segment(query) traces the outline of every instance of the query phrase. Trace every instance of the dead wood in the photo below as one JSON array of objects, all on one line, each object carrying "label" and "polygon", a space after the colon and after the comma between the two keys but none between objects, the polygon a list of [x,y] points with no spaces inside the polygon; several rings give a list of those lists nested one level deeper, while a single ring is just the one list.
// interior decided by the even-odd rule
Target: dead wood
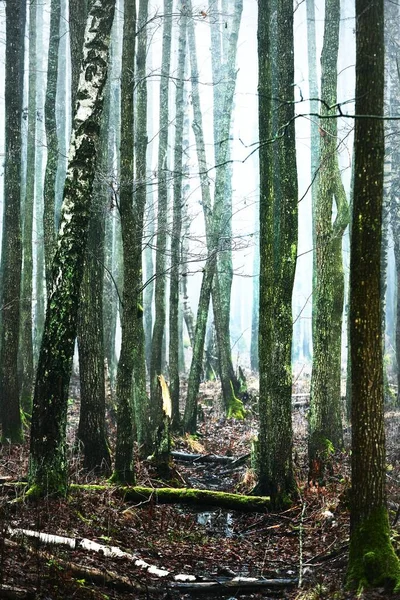
[{"label": "dead wood", "polygon": [[0,584],[0,598],[7,600],[33,600],[36,596],[36,590],[29,590],[17,587],[4,584]]},{"label": "dead wood", "polygon": [[138,486],[130,487],[124,487],[124,486],[112,488],[106,485],[83,485],[73,484],[69,487],[71,492],[78,491],[83,491],[104,492],[114,488],[115,493],[123,497],[125,501],[129,501],[137,503],[149,502],[150,501],[161,504],[184,504],[196,506],[211,506],[244,512],[265,512],[269,509],[270,503],[270,498],[266,496],[249,496],[210,490],[202,490],[190,488],[150,488]]},{"label": "dead wood", "polygon": [[258,579],[239,577],[233,579],[224,581],[212,581],[188,583],[173,583],[169,584],[170,589],[175,589],[193,594],[203,594],[210,593],[215,594],[229,590],[233,593],[237,594],[270,589],[273,590],[295,587],[298,583],[298,579],[292,579],[288,578],[280,579]]},{"label": "dead wood", "polygon": [[226,465],[236,466],[246,461],[246,459],[250,457],[250,453],[244,455],[239,457],[229,456],[223,456],[212,454],[205,454],[207,455],[199,454],[189,453],[178,451],[174,451],[170,454],[175,460],[184,462],[203,463],[216,463]]},{"label": "dead wood", "polygon": [[[60,567],[73,578],[86,580],[99,585],[110,587],[118,591],[155,591],[128,578],[107,569],[103,570],[74,563],[63,559],[55,555],[48,551],[40,550],[37,548],[32,548],[28,546],[27,551],[42,559],[47,562],[50,561]],[[0,598],[25,599],[35,598],[35,592],[23,590],[9,586],[0,586]],[[52,543],[56,543],[58,537],[60,543],[66,544],[65,539],[71,542],[80,542],[71,538],[65,538],[62,536],[53,536],[46,534],[42,535],[52,539]],[[3,587],[12,590],[17,590],[25,593],[25,595],[3,595]],[[5,540],[7,547],[18,548],[18,544],[9,540]],[[67,544],[72,549],[72,543]],[[40,536],[34,538],[39,540]],[[39,532],[29,532],[33,534]],[[25,533],[30,530],[25,530]]]},{"label": "dead wood", "polygon": [[128,560],[141,570],[162,578],[170,576],[177,581],[195,581],[194,575],[180,574],[174,575],[169,571],[155,566],[148,563],[136,555],[125,551],[118,547],[101,544],[85,538],[75,538],[50,534],[33,530],[8,528],[7,532],[9,536],[27,540],[34,540],[41,544],[48,545],[57,545],[66,547],[72,550],[83,550],[97,552],[108,558],[120,558]]}]

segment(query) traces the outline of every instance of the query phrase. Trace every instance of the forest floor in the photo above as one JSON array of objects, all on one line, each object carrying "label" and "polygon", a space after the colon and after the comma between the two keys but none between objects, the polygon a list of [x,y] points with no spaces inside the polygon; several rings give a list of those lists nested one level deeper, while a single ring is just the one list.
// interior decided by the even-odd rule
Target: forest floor
[{"label": "forest floor", "polygon": [[[72,599],[85,600],[124,599],[253,598],[284,598],[290,600],[346,599],[354,597],[344,589],[348,550],[349,518],[347,499],[350,477],[348,449],[334,456],[334,470],[323,488],[308,485],[306,451],[307,407],[301,400],[293,411],[296,475],[300,493],[299,499],[290,509],[280,513],[244,513],[208,508],[195,509],[177,505],[158,505],[150,500],[133,506],[123,501],[111,487],[105,492],[78,491],[66,499],[46,498],[39,503],[14,500],[23,498],[22,492],[12,482],[26,477],[28,457],[28,441],[20,447],[3,447],[0,459],[0,475],[5,483],[0,499],[0,598],[32,598],[44,600]],[[205,455],[241,457],[250,454],[251,442],[256,433],[256,403],[253,397],[247,404],[248,416],[244,421],[225,420],[212,401],[219,393],[215,383],[202,386],[202,419],[197,437],[181,437],[174,440],[174,450]],[[256,481],[247,458],[237,466],[218,463],[186,462],[174,461],[174,485],[243,493],[250,493]],[[399,505],[400,501],[400,412],[387,412],[388,495],[394,543],[400,549]],[[28,536],[18,537],[19,528],[74,539],[74,549],[53,540],[44,546]],[[168,485],[155,479],[150,462],[137,462],[137,484],[153,488]],[[81,470],[79,456],[71,460],[71,481],[82,483],[102,483]],[[70,405],[69,439],[72,445],[79,412],[79,401]],[[117,547],[129,554],[121,557],[109,556],[84,539],[109,547]],[[370,600],[388,597],[384,589],[366,593],[360,597]],[[306,389],[298,382],[295,392],[301,395]],[[191,575],[191,581],[182,582],[178,575]]]}]

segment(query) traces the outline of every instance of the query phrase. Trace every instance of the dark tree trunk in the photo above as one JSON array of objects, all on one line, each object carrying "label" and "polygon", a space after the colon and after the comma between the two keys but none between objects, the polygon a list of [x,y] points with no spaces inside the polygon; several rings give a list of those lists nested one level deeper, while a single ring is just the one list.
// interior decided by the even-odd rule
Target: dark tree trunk
[{"label": "dark tree trunk", "polygon": [[117,371],[117,384],[116,391],[118,412],[115,466],[113,480],[119,483],[133,483],[135,478],[133,450],[134,436],[133,383],[135,332],[135,319],[137,319],[137,301],[135,292],[137,288],[135,252],[137,252],[135,231],[136,225],[133,213],[134,133],[134,84],[136,17],[136,2],[125,3],[124,10],[123,43],[121,81],[121,131],[120,154],[121,161],[120,210],[123,257],[123,290],[121,324],[121,348]]},{"label": "dark tree trunk", "polygon": [[50,292],[51,282],[51,267],[55,249],[56,236],[55,225],[55,210],[56,182],[58,163],[58,143],[56,119],[56,103],[58,72],[61,8],[61,0],[52,0],[51,5],[50,32],[47,72],[47,84],[45,104],[45,119],[47,146],[47,161],[45,174],[43,223],[46,278],[47,288]]},{"label": "dark tree trunk", "polygon": [[22,256],[21,231],[21,124],[23,93],[23,72],[26,1],[10,0],[6,4],[6,63],[5,86],[5,155],[3,229],[1,263],[1,293],[0,304],[2,308],[1,319],[0,384],[2,429],[2,439],[14,442],[22,442],[17,361],[18,363],[20,304],[20,287]]},{"label": "dark tree trunk", "polygon": [[[350,317],[352,412],[352,473],[350,551],[347,580],[350,586],[361,589],[365,586],[400,585],[400,564],[391,544],[385,492],[385,445],[383,391],[383,367],[381,325],[381,249],[384,149],[383,108],[384,76],[384,17],[383,0],[356,0],[356,98],[355,143],[354,198],[352,226],[350,276]],[[374,114],[378,118],[366,118]]]},{"label": "dark tree trunk", "polygon": [[[288,0],[277,0],[276,9],[277,13],[276,40],[272,40],[270,23],[272,7],[259,3],[258,47],[259,51],[259,110],[260,148],[260,312],[264,317],[260,319],[259,342],[260,392],[259,407],[260,421],[259,444],[259,488],[262,493],[270,494],[274,505],[282,505],[290,499],[295,490],[295,485],[292,467],[291,376],[292,310],[292,294],[297,251],[297,175],[295,146],[294,113],[293,4]],[[275,43],[280,50],[276,62],[276,82],[272,80],[271,65],[271,49]],[[274,119],[278,128],[285,127],[285,135],[271,143],[275,131],[271,128]],[[272,105],[271,94],[273,83],[277,88],[277,98],[285,98],[285,102]],[[280,172],[273,174],[274,161]]]}]

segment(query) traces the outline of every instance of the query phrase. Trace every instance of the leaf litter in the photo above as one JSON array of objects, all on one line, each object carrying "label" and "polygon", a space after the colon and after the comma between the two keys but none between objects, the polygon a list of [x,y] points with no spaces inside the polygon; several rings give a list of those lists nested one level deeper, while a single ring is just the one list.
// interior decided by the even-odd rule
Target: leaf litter
[{"label": "leaf litter", "polygon": [[[3,484],[0,501],[0,597],[33,598],[44,600],[72,599],[151,598],[285,598],[291,600],[345,599],[355,597],[344,589],[348,550],[349,526],[348,494],[350,485],[349,449],[336,453],[333,470],[324,487],[310,486],[307,481],[307,404],[302,404],[293,411],[295,472],[300,492],[299,498],[290,509],[280,513],[273,512],[244,514],[220,509],[196,509],[175,505],[158,505],[151,501],[129,506],[110,488],[103,492],[80,491],[67,498],[46,498],[38,502],[9,502],[22,496],[18,486],[11,486],[9,480],[23,480],[27,471],[29,444],[1,448],[0,469]],[[201,417],[197,436],[181,436],[174,439],[173,451],[209,456],[232,457],[232,461],[174,461],[173,480],[168,484],[250,494],[256,482],[249,457],[252,440],[257,432],[257,416],[256,389],[250,389],[246,420],[225,419],[217,400],[219,392],[217,383],[206,383],[201,388]],[[400,412],[387,412],[388,499],[395,547],[400,548],[399,503],[400,453],[397,441],[400,428]],[[80,458],[71,453],[79,414],[79,398],[70,405],[69,440],[71,455],[71,481],[79,483],[106,483],[84,472]],[[73,548],[57,544],[43,544],[32,538],[10,538],[9,527],[71,538],[77,541]],[[137,461],[137,484],[156,487],[167,484],[158,481],[150,463]],[[296,581],[296,585],[257,588],[253,580]],[[361,597],[370,600],[388,597],[383,589],[364,593]],[[121,549],[120,556],[92,549],[97,545]],[[80,540],[90,540],[92,546],[82,544]],[[137,564],[123,553],[134,555]],[[296,391],[304,392],[300,381]]]}]

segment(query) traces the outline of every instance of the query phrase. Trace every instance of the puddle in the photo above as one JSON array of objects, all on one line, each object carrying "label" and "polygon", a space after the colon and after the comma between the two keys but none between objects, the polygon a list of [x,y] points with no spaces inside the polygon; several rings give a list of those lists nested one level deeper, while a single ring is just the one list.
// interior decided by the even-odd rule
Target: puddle
[{"label": "puddle", "polygon": [[212,533],[223,535],[224,537],[229,538],[233,537],[233,520],[232,513],[223,511],[206,511],[197,513],[196,517],[197,523],[207,528]]}]

